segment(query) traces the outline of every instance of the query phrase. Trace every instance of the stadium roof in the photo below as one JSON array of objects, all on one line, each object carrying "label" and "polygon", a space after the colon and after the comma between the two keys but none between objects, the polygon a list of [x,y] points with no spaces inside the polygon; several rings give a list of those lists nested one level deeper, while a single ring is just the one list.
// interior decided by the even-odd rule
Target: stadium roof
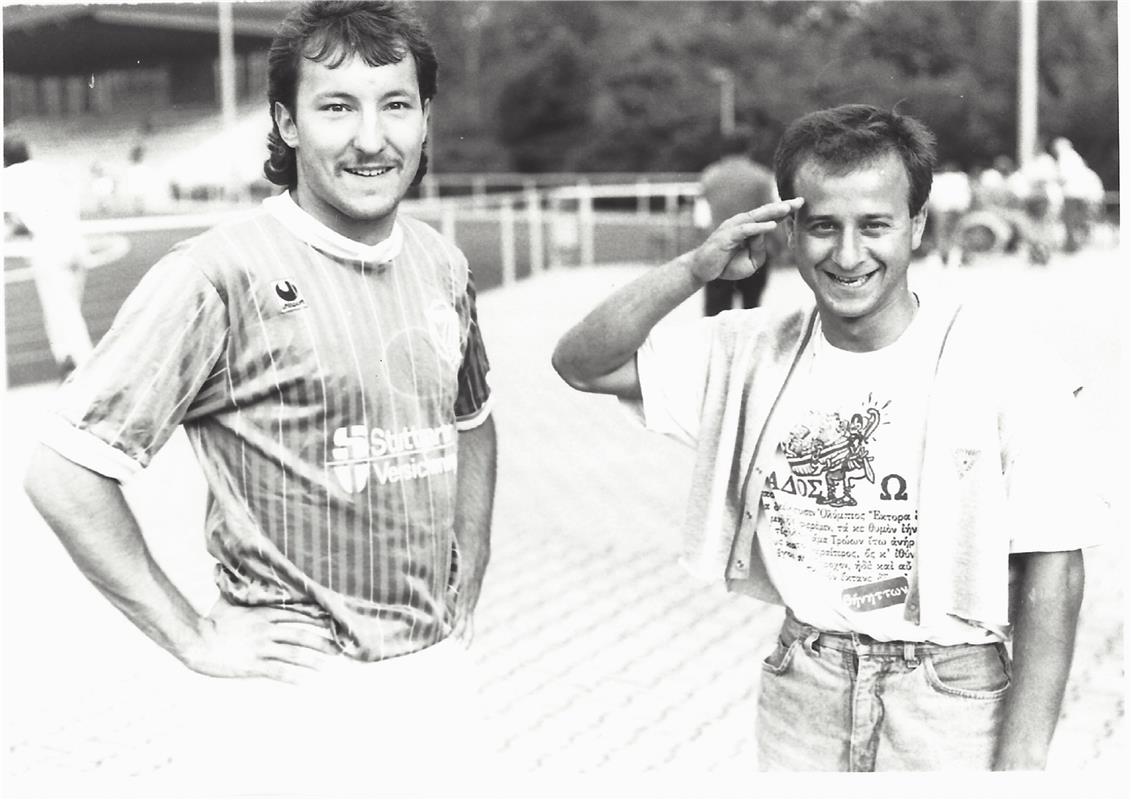
[{"label": "stadium roof", "polygon": [[[142,3],[134,4],[30,5],[6,5],[3,9],[3,65],[6,72],[28,75],[77,75],[97,73],[141,63],[152,65],[218,54],[218,21],[217,3]],[[237,52],[263,48],[273,35],[276,27],[293,2],[237,2],[232,4],[234,45]]]}]

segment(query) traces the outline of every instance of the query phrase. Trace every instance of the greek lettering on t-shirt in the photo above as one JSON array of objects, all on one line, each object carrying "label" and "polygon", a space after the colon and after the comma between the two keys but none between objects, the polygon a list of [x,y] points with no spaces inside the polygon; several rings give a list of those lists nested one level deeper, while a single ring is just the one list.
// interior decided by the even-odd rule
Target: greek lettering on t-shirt
[{"label": "greek lettering on t-shirt", "polygon": [[856,632],[887,640],[929,640],[944,644],[983,640],[985,632],[952,617],[921,627],[904,618],[911,577],[915,568],[919,526],[918,490],[934,364],[945,328],[942,315],[924,315],[923,309],[897,341],[877,351],[860,353],[837,350],[818,330],[802,355],[773,412],[766,431],[767,450],[762,463],[765,480],[758,497],[761,507],[756,540],[768,574],[783,601],[801,620],[824,629]]}]

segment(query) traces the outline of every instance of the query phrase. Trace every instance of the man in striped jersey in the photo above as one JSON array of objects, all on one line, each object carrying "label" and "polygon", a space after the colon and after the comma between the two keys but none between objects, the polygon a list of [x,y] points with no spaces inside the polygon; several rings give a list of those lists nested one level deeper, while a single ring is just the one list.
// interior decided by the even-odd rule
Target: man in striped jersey
[{"label": "man in striped jersey", "polygon": [[[437,61],[418,19],[399,3],[314,3],[299,7],[285,19],[269,53],[269,99],[274,123],[265,175],[288,190],[266,200],[257,212],[182,243],[153,267],[130,296],[90,361],[64,385],[27,477],[27,492],[88,578],[138,627],[197,674],[247,680],[215,682],[234,739],[210,729],[260,791],[267,769],[291,777],[295,760],[318,782],[358,754],[374,761],[362,768],[389,774],[403,759],[382,751],[425,732],[435,742],[448,730],[456,678],[434,668],[445,639],[468,630],[487,562],[495,475],[495,442],[486,354],[477,323],[474,286],[464,255],[427,225],[397,213],[399,202],[427,168],[423,148],[437,80]],[[209,485],[206,533],[221,599],[207,616],[200,615],[154,562],[119,485],[146,466],[178,425],[185,428]],[[238,731],[306,733],[299,760],[286,758],[277,740],[263,746],[262,762],[251,755],[266,737]],[[314,681],[319,691],[306,695],[280,686]]]}]

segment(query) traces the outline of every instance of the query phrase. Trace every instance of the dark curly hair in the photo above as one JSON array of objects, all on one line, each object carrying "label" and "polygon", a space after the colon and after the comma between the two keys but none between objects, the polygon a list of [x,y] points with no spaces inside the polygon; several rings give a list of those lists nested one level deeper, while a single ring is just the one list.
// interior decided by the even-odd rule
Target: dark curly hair
[{"label": "dark curly hair", "polygon": [[[421,101],[429,101],[435,96],[437,88],[438,62],[423,25],[413,10],[403,2],[316,0],[297,7],[281,23],[270,48],[268,59],[268,105],[272,120],[272,129],[268,137],[269,158],[264,162],[264,175],[272,183],[294,189],[297,184],[296,152],[282,140],[274,115],[275,102],[281,103],[293,113],[301,62],[305,59],[335,68],[352,55],[360,55],[370,67],[397,63],[410,54],[415,60]],[[412,185],[418,184],[427,171],[427,154],[422,152],[419,166]]]},{"label": "dark curly hair", "polygon": [[797,171],[803,162],[810,157],[833,169],[848,169],[890,152],[896,153],[905,165],[910,185],[908,202],[911,216],[918,214],[929,196],[936,162],[935,137],[924,124],[912,117],[868,105],[850,104],[809,113],[790,124],[782,136],[774,156],[774,169],[780,197],[785,200],[796,196],[794,182]]}]

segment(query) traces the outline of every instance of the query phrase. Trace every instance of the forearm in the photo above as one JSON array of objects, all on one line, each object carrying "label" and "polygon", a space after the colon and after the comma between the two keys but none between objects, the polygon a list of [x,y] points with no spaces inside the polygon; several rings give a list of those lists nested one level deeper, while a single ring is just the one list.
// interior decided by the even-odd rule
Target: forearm
[{"label": "forearm", "polygon": [[200,639],[200,617],[155,561],[117,482],[75,464],[42,445],[32,457],[25,483],[27,494],[84,575],[135,625],[158,644],[188,664]]},{"label": "forearm", "polygon": [[469,612],[474,609],[490,556],[490,535],[496,479],[497,447],[494,421],[491,417],[474,429],[459,433],[459,459],[457,477],[457,497],[455,527],[454,533],[461,562],[460,588],[465,610]]},{"label": "forearm", "polygon": [[563,336],[554,351],[552,363],[559,375],[574,388],[588,390],[593,381],[614,371],[628,362],[644,342],[652,328],[663,318],[702,287],[705,283],[695,276],[691,268],[691,254],[685,254],[659,267],[653,269],[616,291]]},{"label": "forearm", "polygon": [[1059,715],[1074,649],[1076,625],[1084,586],[1083,560],[1080,551],[1045,553],[1030,553],[1015,557],[1023,560],[1013,638],[1013,683],[1007,695],[1003,724],[996,752],[994,769],[1044,769],[1048,749]]}]

